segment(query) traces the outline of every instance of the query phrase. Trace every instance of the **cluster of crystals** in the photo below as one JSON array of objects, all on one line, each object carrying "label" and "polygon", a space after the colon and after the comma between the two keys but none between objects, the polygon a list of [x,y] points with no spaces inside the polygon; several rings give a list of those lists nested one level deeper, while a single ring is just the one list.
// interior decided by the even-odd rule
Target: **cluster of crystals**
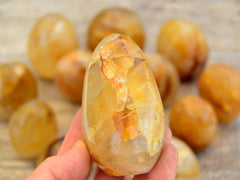
[{"label": "cluster of crystals", "polygon": [[208,46],[204,36],[198,28],[193,23],[186,20],[180,19],[175,19],[177,20],[172,20],[165,23],[161,29],[157,41],[157,48],[158,52],[166,56],[175,66],[178,71],[181,80],[185,80],[190,79],[196,76],[200,71],[203,67],[207,59],[208,53]]},{"label": "cluster of crystals", "polygon": [[237,70],[227,65],[221,64],[212,64],[204,70],[200,76],[198,84],[199,89],[201,96],[208,100],[211,103],[215,110],[218,118],[218,121],[222,123],[229,123],[235,120],[238,115],[239,115],[240,111],[240,76]]},{"label": "cluster of crystals", "polygon": [[119,176],[122,175],[134,175],[148,172],[152,168],[159,156],[164,139],[165,129],[165,121],[163,108],[157,87],[154,78],[140,49],[134,42],[127,37],[122,35],[114,34],[104,39],[97,47],[90,62],[89,66],[86,72],[83,99],[83,129],[85,137],[90,153],[92,157],[106,173]]},{"label": "cluster of crystals", "polygon": [[179,139],[175,137],[173,137],[172,140],[172,144],[176,147],[178,154],[178,163],[176,176],[176,180],[182,180],[186,178],[186,180],[189,179],[193,179],[195,180],[200,179],[200,169],[199,164],[197,158],[194,153],[191,149],[186,143]]},{"label": "cluster of crystals", "polygon": [[175,102],[172,108],[170,116],[170,127],[174,136],[178,137],[185,141],[194,151],[200,151],[204,149],[211,144],[214,139],[216,135],[217,127],[217,118],[215,114],[214,110],[210,104],[205,100],[199,97],[191,95],[184,96]]},{"label": "cluster of crystals", "polygon": [[179,77],[177,72],[174,66],[167,60],[162,56],[158,54],[145,54],[145,58],[146,58],[150,68],[152,71],[156,81],[161,97],[164,107],[166,107],[170,105],[175,98],[177,94],[179,86]]},{"label": "cluster of crystals", "polygon": [[28,69],[25,64],[24,64],[20,62],[14,62],[10,63],[0,64],[0,120],[8,120],[13,112],[20,106],[24,103],[31,99],[36,97],[37,95],[37,84],[35,79],[32,74]]},{"label": "cluster of crystals", "polygon": [[134,40],[142,49],[144,45],[144,32],[142,24],[139,18],[135,13],[128,9],[120,8],[112,8],[110,9],[106,9],[101,12],[94,18],[89,27],[88,32],[88,45],[89,49],[94,50],[100,41],[104,38],[111,34],[116,33],[124,34],[128,36]]},{"label": "cluster of crystals", "polygon": [[58,14],[48,14],[40,19],[34,26],[31,31],[28,42],[28,51],[29,57],[35,69],[39,75],[41,77],[48,80],[52,80],[54,77],[55,67],[57,62],[61,57],[69,52],[78,48],[77,34],[72,24],[67,19],[62,16]]},{"label": "cluster of crystals", "polygon": [[39,100],[35,99],[28,102],[15,111],[11,117],[9,124],[9,135],[11,144],[18,154],[25,158],[31,159],[36,157],[46,149],[50,143],[51,143],[56,139],[57,133],[57,126],[55,118],[53,111],[49,108],[47,104]]},{"label": "cluster of crystals", "polygon": [[85,71],[90,61],[92,53],[89,51],[80,50],[76,50],[66,55],[57,63],[55,77],[55,81],[60,92],[73,102],[78,102],[79,104],[82,100],[82,95]]}]

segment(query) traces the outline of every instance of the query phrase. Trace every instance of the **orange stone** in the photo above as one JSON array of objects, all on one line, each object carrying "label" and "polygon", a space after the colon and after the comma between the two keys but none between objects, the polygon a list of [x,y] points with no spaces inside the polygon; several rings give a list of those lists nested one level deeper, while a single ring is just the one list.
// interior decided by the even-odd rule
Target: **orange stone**
[{"label": "orange stone", "polygon": [[176,180],[200,180],[200,168],[198,160],[196,156],[189,146],[183,141],[175,137],[173,137],[172,140],[172,144],[176,147],[178,154],[178,164],[177,169]]},{"label": "orange stone", "polygon": [[133,175],[145,173],[150,171],[159,157],[164,140],[165,130],[165,122],[164,113],[158,89],[151,71],[149,68],[141,50],[131,39],[126,36],[117,34],[113,34],[101,41],[95,50],[85,75],[85,79],[82,105],[83,111],[82,117],[83,123],[83,130],[85,137],[91,156],[106,173],[118,176]]},{"label": "orange stone", "polygon": [[20,107],[21,105],[37,96],[37,85],[36,81],[34,77],[28,68],[24,63],[20,62],[12,62],[10,63],[5,63],[0,65],[0,120],[8,120],[14,111]]},{"label": "orange stone", "polygon": [[179,77],[176,69],[171,62],[170,62],[164,57],[158,54],[151,54],[145,53],[145,56],[149,65],[149,66],[152,71],[156,81],[162,100],[164,107],[166,107],[170,105],[172,103],[176,96],[179,88]]},{"label": "orange stone", "polygon": [[173,63],[177,70],[182,81],[183,80],[188,80],[193,78],[197,76],[203,68],[207,60],[208,55],[209,51],[207,42],[205,37],[199,28],[193,23],[187,20],[183,19],[175,19],[167,22],[163,25],[159,33],[157,40],[157,51],[165,56]]},{"label": "orange stone", "polygon": [[58,88],[63,95],[69,99],[74,102],[81,103],[82,99],[82,95],[84,78],[85,71],[90,61],[92,53],[90,51],[80,50],[75,50],[66,55],[57,63],[55,75],[55,81]]},{"label": "orange stone", "polygon": [[128,9],[124,8],[109,8],[111,9],[106,9],[97,14],[90,24],[88,31],[88,46],[90,50],[94,50],[100,41],[104,38],[114,33],[119,33],[124,34],[128,36],[134,40],[138,45],[141,49],[142,47],[143,49],[145,36],[143,26],[139,17],[135,13]]},{"label": "orange stone", "polygon": [[210,102],[214,109],[217,115],[219,123],[230,123],[234,121],[238,117],[240,113],[240,75],[238,71],[234,68],[230,66],[224,64],[218,63],[214,63],[207,67],[201,74],[199,78],[198,85],[199,91],[201,96],[206,99]]}]

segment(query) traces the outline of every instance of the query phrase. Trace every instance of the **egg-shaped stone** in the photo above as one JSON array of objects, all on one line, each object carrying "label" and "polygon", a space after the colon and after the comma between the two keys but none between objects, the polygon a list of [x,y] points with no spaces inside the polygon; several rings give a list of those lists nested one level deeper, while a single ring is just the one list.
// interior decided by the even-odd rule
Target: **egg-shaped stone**
[{"label": "egg-shaped stone", "polygon": [[18,61],[15,61],[11,62],[0,64],[0,121],[3,120],[9,120],[9,119],[16,110],[22,105],[28,101],[37,97],[37,83],[32,73],[29,69],[23,62]]},{"label": "egg-shaped stone", "polygon": [[196,156],[189,146],[186,143],[179,139],[175,137],[173,137],[172,140],[172,144],[176,147],[178,154],[178,162],[176,178],[178,180],[199,180],[200,178],[200,169],[198,160]]},{"label": "egg-shaped stone", "polygon": [[44,16],[36,22],[31,31],[29,35],[28,42],[28,52],[29,58],[35,70],[40,77],[47,80],[53,80],[54,76],[55,68],[57,63],[63,56],[72,51],[78,49],[78,41],[77,34],[74,27],[71,22],[60,14],[51,13]]},{"label": "egg-shaped stone", "polygon": [[133,40],[124,35],[114,34],[103,39],[99,44],[95,50],[89,65],[86,71],[85,77],[82,106],[82,125],[86,143],[92,158],[107,174],[118,176],[134,175],[149,172],[156,162],[160,154],[164,142],[165,130],[165,120],[163,107],[157,86],[151,71],[144,57],[143,53]]}]

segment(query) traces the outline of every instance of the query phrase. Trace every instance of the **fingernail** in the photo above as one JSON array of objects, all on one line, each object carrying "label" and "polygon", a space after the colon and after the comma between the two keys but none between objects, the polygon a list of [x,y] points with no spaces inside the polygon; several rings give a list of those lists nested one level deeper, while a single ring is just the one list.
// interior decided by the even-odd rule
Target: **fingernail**
[{"label": "fingernail", "polygon": [[75,144],[74,146],[79,147],[85,146],[85,144],[83,140],[78,140]]}]

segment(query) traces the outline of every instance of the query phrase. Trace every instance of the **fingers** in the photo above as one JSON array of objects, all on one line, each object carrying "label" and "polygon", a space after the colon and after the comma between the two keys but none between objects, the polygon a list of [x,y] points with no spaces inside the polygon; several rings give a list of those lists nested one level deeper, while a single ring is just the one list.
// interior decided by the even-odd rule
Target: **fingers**
[{"label": "fingers", "polygon": [[40,165],[27,179],[28,180],[60,180],[58,179],[65,180],[85,180],[90,170],[91,162],[85,143],[82,141],[78,141],[74,146],[72,149],[67,152],[60,155],[51,157],[46,160],[42,163]]},{"label": "fingers", "polygon": [[81,108],[75,116],[67,133],[62,144],[61,148],[59,149],[58,154],[61,154],[67,151],[72,148],[75,143],[80,139],[83,139],[82,125],[81,118]]},{"label": "fingers", "polygon": [[160,158],[157,163],[149,174],[149,180],[161,179],[168,180],[175,180],[176,173],[177,167],[177,158],[178,160],[177,152],[176,148],[170,143],[166,143],[163,148],[162,154],[161,154]]},{"label": "fingers", "polygon": [[94,178],[94,180],[120,180],[124,178],[122,177],[110,176],[106,174],[99,168],[98,168]]},{"label": "fingers", "polygon": [[171,143],[172,137],[172,133],[169,127],[166,127],[165,138],[165,143]]}]

